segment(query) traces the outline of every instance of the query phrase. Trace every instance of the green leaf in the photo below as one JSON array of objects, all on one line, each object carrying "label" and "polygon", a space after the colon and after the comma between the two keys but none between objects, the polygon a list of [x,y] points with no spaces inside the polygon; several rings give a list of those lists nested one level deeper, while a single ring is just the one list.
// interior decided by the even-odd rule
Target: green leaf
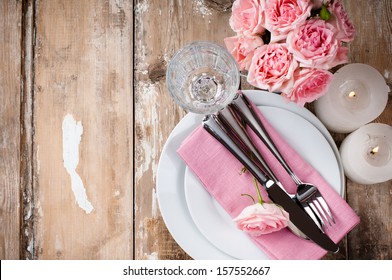
[{"label": "green leaf", "polygon": [[327,21],[331,18],[331,14],[325,5],[323,5],[320,12],[320,18],[326,21]]}]

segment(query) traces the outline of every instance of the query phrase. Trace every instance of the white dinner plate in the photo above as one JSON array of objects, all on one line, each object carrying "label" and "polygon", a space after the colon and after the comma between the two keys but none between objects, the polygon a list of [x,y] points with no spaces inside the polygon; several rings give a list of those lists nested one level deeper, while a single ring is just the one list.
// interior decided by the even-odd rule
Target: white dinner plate
[{"label": "white dinner plate", "polygon": [[[269,259],[254,243],[248,236],[241,231],[237,229],[232,219],[220,205],[208,192],[190,169],[186,167],[184,182],[185,188],[185,196],[190,213],[195,223],[202,234],[213,244],[222,251],[233,257],[240,259]],[[308,163],[314,167],[337,192],[340,192],[341,179],[338,161],[332,148],[324,136],[319,130],[304,118],[294,113],[282,108],[263,106],[258,107],[269,122],[278,132]]]},{"label": "white dinner plate", "polygon": [[[166,142],[160,157],[157,172],[157,196],[160,209],[163,219],[168,229],[175,240],[189,256],[195,259],[234,259],[233,257],[220,250],[215,246],[199,231],[190,214],[186,201],[184,188],[185,164],[176,152],[182,142],[195,128],[201,124],[203,116],[189,113],[179,122],[170,135]],[[311,112],[304,108],[300,107],[293,103],[286,103],[280,96],[273,94],[255,90],[251,91],[244,91],[249,98],[257,105],[263,105],[273,107],[283,108],[303,117],[315,126],[325,137],[334,151],[335,155],[338,160],[341,177],[340,193],[343,193],[344,183],[344,175],[339,153],[333,139],[325,127]]]}]

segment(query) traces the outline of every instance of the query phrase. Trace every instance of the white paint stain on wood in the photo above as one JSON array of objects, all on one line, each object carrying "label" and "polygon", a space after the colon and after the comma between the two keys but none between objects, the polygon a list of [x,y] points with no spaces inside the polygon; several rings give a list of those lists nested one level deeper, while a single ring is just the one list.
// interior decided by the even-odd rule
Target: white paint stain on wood
[{"label": "white paint stain on wood", "polygon": [[32,255],[34,246],[33,239],[30,239],[29,244],[27,248],[27,251],[31,253]]},{"label": "white paint stain on wood", "polygon": [[[147,236],[144,225],[142,220],[139,221],[138,230],[136,234],[138,238],[142,239],[147,237]],[[143,248],[143,244],[141,243],[138,245],[142,248]]]},{"label": "white paint stain on wood", "polygon": [[41,203],[42,202],[38,201],[35,207],[36,208],[36,212],[38,217],[41,218],[43,217],[43,212],[42,208]]},{"label": "white paint stain on wood", "polygon": [[28,210],[24,218],[26,220],[30,219],[30,218],[32,215],[32,207],[30,203],[29,204],[30,200],[29,198],[27,202],[29,203],[28,206]]},{"label": "white paint stain on wood", "polygon": [[390,77],[390,73],[386,68],[384,71],[384,78],[388,80]]},{"label": "white paint stain on wood", "polygon": [[158,260],[158,254],[157,252],[153,252],[150,254],[146,254],[146,258],[144,259],[151,260]]},{"label": "white paint stain on wood", "polygon": [[140,14],[144,13],[148,10],[150,5],[147,0],[143,0],[145,1],[142,1],[136,4],[135,10],[136,14]]},{"label": "white paint stain on wood", "polygon": [[77,203],[87,214],[91,213],[94,208],[88,199],[85,187],[82,180],[76,171],[77,166],[79,162],[79,146],[83,132],[83,127],[80,121],[76,123],[76,121],[71,114],[67,114],[64,119],[62,124],[63,140],[63,156],[64,166],[66,170],[71,177],[71,184],[74,195]]},{"label": "white paint stain on wood", "polygon": [[196,14],[200,14],[204,19],[204,17],[212,15],[212,11],[206,5],[204,0],[196,0],[195,3],[194,11]]},{"label": "white paint stain on wood", "polygon": [[37,167],[36,171],[37,177],[40,173],[40,169],[41,165],[39,158],[39,145],[37,145],[36,152],[36,163]]},{"label": "white paint stain on wood", "polygon": [[63,249],[63,243],[60,236],[57,233],[55,236],[55,242],[54,247],[56,251],[62,251]]},{"label": "white paint stain on wood", "polygon": [[152,217],[154,218],[158,217],[159,212],[158,209],[157,196],[155,188],[153,188],[152,191]]},{"label": "white paint stain on wood", "polygon": [[[146,104],[142,110],[137,110],[135,118],[137,120],[143,120],[143,127],[150,127],[154,129],[149,135],[145,134],[143,138],[149,141],[144,141],[137,146],[138,162],[140,162],[140,168],[136,169],[135,176],[136,180],[140,180],[145,172],[151,168],[153,178],[156,178],[157,164],[159,157],[159,153],[158,148],[160,141],[162,138],[159,127],[154,124],[158,122],[158,111],[155,101],[160,93],[159,85],[148,82],[139,82],[136,86],[139,93],[139,102],[142,104]],[[142,133],[146,133],[145,129]]]}]

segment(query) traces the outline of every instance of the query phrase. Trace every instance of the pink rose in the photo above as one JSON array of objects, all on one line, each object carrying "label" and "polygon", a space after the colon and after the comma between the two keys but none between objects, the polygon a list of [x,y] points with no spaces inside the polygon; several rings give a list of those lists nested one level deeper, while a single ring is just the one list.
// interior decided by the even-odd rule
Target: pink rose
[{"label": "pink rose", "polygon": [[319,9],[323,6],[321,5],[325,5],[329,3],[331,1],[329,0],[313,0],[313,4],[314,2],[313,7],[315,9]]},{"label": "pink rose", "polygon": [[286,227],[289,221],[289,214],[284,210],[275,204],[263,203],[264,204],[257,203],[244,208],[243,210],[234,220],[236,223],[238,228],[243,231],[253,236],[258,236],[274,232]]},{"label": "pink rose", "polygon": [[287,46],[290,51],[299,62],[301,67],[319,68],[324,69],[329,69],[337,65],[348,62],[348,49],[341,46],[341,41],[336,38],[335,30],[336,30],[334,26],[320,19],[310,19],[290,33],[287,38]]},{"label": "pink rose", "polygon": [[271,43],[267,45],[262,46],[256,50],[253,56],[249,70],[247,80],[252,85],[262,89],[266,89],[271,92],[276,91],[286,92],[293,86],[293,74],[298,65],[293,56],[288,50],[286,44]]},{"label": "pink rose", "polygon": [[223,39],[227,48],[236,60],[239,66],[239,70],[248,70],[255,50],[258,47],[264,45],[263,40],[258,36],[234,36]]},{"label": "pink rose", "polygon": [[334,25],[338,31],[337,38],[344,42],[350,42],[354,40],[355,34],[355,29],[351,21],[350,20],[348,15],[344,8],[342,1],[338,0],[336,0],[332,3],[330,11],[332,16],[330,21],[332,25]]},{"label": "pink rose", "polygon": [[333,77],[333,74],[326,70],[318,69],[303,68],[295,73],[294,76],[295,81],[293,89],[289,93],[284,95],[285,98],[296,103],[300,106],[304,106],[305,103],[313,101],[320,97],[326,93]]},{"label": "pink rose", "polygon": [[306,21],[310,14],[312,7],[312,3],[308,0],[271,0],[267,1],[265,13],[266,24],[265,25],[267,29],[271,32],[271,42],[277,42],[281,40],[286,39],[288,33]]},{"label": "pink rose", "polygon": [[250,35],[263,34],[265,30],[264,25],[264,12],[265,0],[236,0],[233,4],[232,9],[232,13],[229,22],[231,27],[235,32],[249,36]]}]

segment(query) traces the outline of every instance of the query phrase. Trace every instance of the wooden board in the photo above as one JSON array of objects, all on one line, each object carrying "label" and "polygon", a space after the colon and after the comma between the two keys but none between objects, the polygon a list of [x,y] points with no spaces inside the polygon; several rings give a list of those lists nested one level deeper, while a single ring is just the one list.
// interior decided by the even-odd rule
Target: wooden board
[{"label": "wooden board", "polygon": [[20,85],[21,77],[21,48],[20,44],[21,38],[21,24],[22,6],[20,2],[14,1],[0,1],[0,42],[1,42],[0,55],[0,158],[0,259],[19,259],[19,253],[20,211],[20,196],[19,187],[20,179],[19,175],[20,139],[20,93],[21,89]]},{"label": "wooden board", "polygon": [[[347,254],[349,259],[392,259],[392,180],[381,184],[371,185],[362,185],[356,184],[348,180],[347,185],[347,201],[359,215],[361,219],[361,223],[348,235]],[[380,1],[345,1],[346,7],[351,17],[356,28],[357,34],[356,38],[350,46],[350,61],[368,64],[377,69],[385,78],[392,90],[392,24],[392,2],[388,0]],[[374,121],[392,125],[392,99],[390,97],[386,108],[379,118]]]},{"label": "wooden board", "polygon": [[81,1],[42,0],[36,2],[35,15],[36,40],[35,45],[34,122],[34,169],[35,183],[34,257],[38,259],[128,259],[133,258],[133,244],[132,240],[133,224],[133,207],[132,203],[133,191],[133,145],[132,46],[132,1],[101,0]]},{"label": "wooden board", "polygon": [[[0,259],[191,259],[174,240],[167,229],[159,211],[156,192],[156,172],[161,151],[172,129],[186,113],[173,102],[166,88],[165,75],[167,64],[175,52],[189,42],[203,40],[223,44],[223,38],[234,35],[228,23],[233,0],[156,1],[152,0],[66,0],[14,0],[0,2],[0,218]],[[340,254],[327,254],[325,259],[392,259],[392,181],[368,186],[356,184],[348,180],[346,190],[347,201],[360,216],[361,222],[340,244]],[[357,30],[356,39],[350,45],[350,62],[366,63],[378,69],[392,89],[392,0],[353,1],[343,0]],[[375,121],[392,125],[392,100],[390,97],[386,109]],[[347,135],[334,133],[333,137],[338,146]],[[241,87],[249,88],[245,81]]]},{"label": "wooden board", "polygon": [[184,111],[179,108],[172,100],[166,88],[165,77],[167,63],[174,53],[190,41],[204,40],[223,44],[223,38],[233,34],[228,24],[230,1],[152,1],[140,0],[135,3],[135,161],[135,253],[135,259],[185,259],[189,258],[175,242],[166,228],[159,211],[156,195],[156,172],[160,154],[168,136],[174,127],[184,115]]},{"label": "wooden board", "polygon": [[[161,150],[169,134],[184,113],[171,100],[165,87],[165,72],[167,63],[173,53],[186,43],[197,40],[207,40],[222,44],[225,37],[233,34],[228,25],[231,1],[179,1],[158,3],[140,0],[136,2],[135,11],[135,69],[136,151],[135,197],[136,211],[135,233],[136,259],[155,258],[175,258],[180,259],[189,257],[176,245],[165,227],[156,206],[155,181],[156,170]],[[390,17],[390,1],[344,1],[357,29],[357,38],[351,46],[351,62],[367,63],[377,68],[391,84],[391,59],[385,59],[386,53],[388,58],[392,52]],[[328,254],[324,259],[353,259],[364,258],[363,250],[371,250],[361,246],[362,241],[368,242],[375,247],[371,255],[367,253],[367,258],[391,258],[391,246],[386,246],[391,237],[391,215],[385,215],[390,209],[391,182],[387,182],[379,186],[384,197],[381,201],[382,206],[372,210],[360,204],[355,198],[368,198],[362,186],[347,182],[347,195],[349,202],[360,216],[384,215],[384,219],[378,219],[371,231],[376,232],[381,226],[385,231],[381,240],[372,235],[368,241],[361,231],[370,229],[365,225],[357,227],[349,237],[341,242],[339,254]],[[392,120],[390,111],[391,105],[389,102],[387,109],[378,121],[391,124]],[[346,135],[332,134],[339,146]],[[375,194],[371,204],[380,203],[380,198]],[[384,253],[380,256],[376,256],[380,250]],[[159,25],[160,32],[154,32]]]}]

